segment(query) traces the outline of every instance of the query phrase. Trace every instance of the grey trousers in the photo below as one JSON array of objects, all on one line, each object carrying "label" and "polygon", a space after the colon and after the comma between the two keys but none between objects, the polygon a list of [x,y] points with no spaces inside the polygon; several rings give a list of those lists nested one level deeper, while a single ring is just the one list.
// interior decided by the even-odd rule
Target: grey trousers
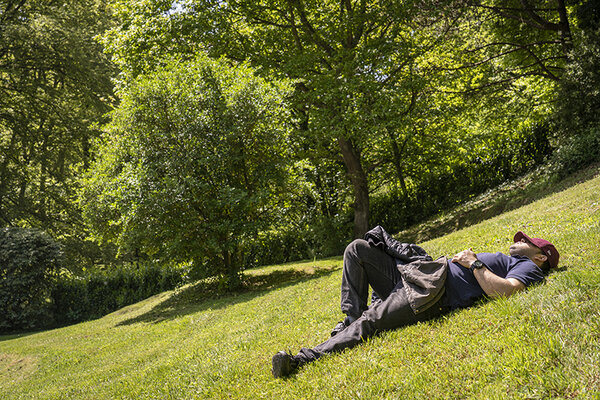
[{"label": "grey trousers", "polygon": [[[357,239],[347,246],[344,255],[341,297],[341,308],[344,313],[356,320],[345,329],[314,348],[302,348],[295,358],[300,363],[310,362],[326,354],[339,351],[356,345],[380,331],[390,330],[436,317],[446,311],[444,296],[438,303],[421,313],[415,314],[409,304],[395,260],[379,248],[371,247],[365,240]],[[369,286],[377,293],[382,300],[371,307],[367,305]]]}]

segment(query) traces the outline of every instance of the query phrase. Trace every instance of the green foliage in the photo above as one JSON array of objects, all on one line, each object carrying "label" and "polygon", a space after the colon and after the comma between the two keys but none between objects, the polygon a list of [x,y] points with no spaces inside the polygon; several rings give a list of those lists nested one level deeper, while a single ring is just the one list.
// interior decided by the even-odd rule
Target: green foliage
[{"label": "green foliage", "polygon": [[127,264],[105,270],[96,269],[83,274],[77,275],[66,273],[62,274],[52,289],[52,307],[49,311],[54,315],[54,322],[58,325],[65,325],[100,317],[125,306],[140,301],[158,293],[176,288],[184,283],[186,279],[187,271],[183,268],[148,263],[140,265]]},{"label": "green foliage", "polygon": [[122,103],[112,114],[112,120],[99,148],[96,161],[88,173],[80,198],[85,217],[101,241],[118,245],[123,253],[138,253],[145,257],[173,262],[192,262],[197,270],[214,275],[222,274],[233,280],[246,263],[241,246],[268,226],[278,208],[278,194],[284,192],[289,159],[287,112],[284,97],[289,90],[286,84],[270,84],[254,75],[247,65],[229,66],[224,60],[216,61],[200,56],[192,62],[173,61],[159,71],[140,76],[121,90]]},{"label": "green foliage", "polygon": [[75,275],[64,268],[62,247],[46,233],[36,230],[12,227],[0,229],[0,307],[3,311],[0,315],[0,332],[46,329],[100,317],[127,305],[137,302],[160,292],[173,289],[188,280],[189,268],[148,263],[141,265],[127,264],[105,270],[95,269]]},{"label": "green foliage", "polygon": [[512,137],[501,140],[497,138],[491,141],[478,152],[473,152],[465,157],[454,162],[445,164],[443,169],[434,170],[416,180],[403,192],[395,188],[373,196],[372,209],[373,223],[384,226],[391,231],[399,231],[423,221],[444,210],[448,210],[501,183],[515,178],[546,161],[553,151],[550,142],[551,133],[548,124],[534,124],[521,130]]},{"label": "green foliage", "polygon": [[565,2],[550,0],[519,1],[515,0],[483,0],[472,1],[465,11],[470,14],[464,20],[464,24],[469,27],[463,32],[468,36],[463,39],[471,59],[473,70],[480,74],[477,82],[473,82],[475,87],[485,87],[491,85],[504,86],[522,77],[537,76],[556,81],[560,80],[567,57],[567,53],[571,46],[571,19],[569,14],[570,8],[565,7]]},{"label": "green foliage", "polygon": [[[390,148],[385,145],[389,131],[400,142],[411,136],[412,115],[428,114],[431,106],[426,89],[431,71],[418,60],[427,51],[437,46],[439,31],[444,31],[452,18],[443,14],[445,0],[429,6],[419,2],[349,2],[341,6],[339,2],[326,1],[315,4],[303,1],[285,2],[191,1],[184,4],[179,12],[166,13],[163,0],[136,2],[115,0],[115,6],[119,13],[120,24],[104,36],[104,41],[115,56],[127,76],[156,68],[165,54],[172,53],[187,57],[199,48],[206,49],[212,57],[224,55],[234,60],[249,60],[263,76],[283,76],[297,81],[292,99],[298,130],[293,139],[299,145],[301,156],[317,163],[319,159],[342,160],[348,177],[343,183],[351,194],[355,221],[355,235],[364,233],[368,225],[368,208],[371,172],[382,159],[389,162]],[[178,41],[171,40],[172,29],[179,29],[181,33]],[[402,152],[401,157],[412,160],[418,156],[410,152]],[[159,31],[162,37],[158,38],[151,33]],[[428,130],[432,136],[438,133]]]},{"label": "green foliage", "polygon": [[560,85],[556,107],[556,118],[562,136],[567,137],[579,134],[591,126],[600,124],[600,117],[598,113],[600,106],[600,26],[594,31],[582,33],[576,37],[578,43],[571,55],[571,59],[564,77]]},{"label": "green foliage", "polygon": [[586,0],[580,3],[576,9],[577,24],[580,29],[587,34],[592,33],[596,31],[600,28],[600,1],[596,0]]},{"label": "green foliage", "polygon": [[553,162],[557,167],[561,177],[571,174],[593,163],[600,161],[600,124],[597,126],[593,126],[582,130],[576,135],[563,140],[561,148],[557,151],[556,156]]},{"label": "green foliage", "polygon": [[596,1],[586,1],[577,10],[578,25],[581,30],[574,36],[575,45],[571,53],[568,65],[558,91],[558,100],[555,105],[555,114],[554,118],[560,134],[560,147],[555,161],[562,176],[572,173],[592,163],[600,160],[600,115],[598,111],[600,107],[600,21],[597,11],[600,4]]},{"label": "green foliage", "polygon": [[52,324],[51,304],[50,291],[61,266],[61,247],[45,233],[37,230],[12,227],[0,229],[0,310],[0,331],[25,330],[38,329]]},{"label": "green foliage", "polygon": [[344,216],[330,218],[316,214],[300,226],[283,225],[277,230],[265,231],[260,234],[257,239],[247,244],[244,249],[247,254],[249,266],[254,267],[277,263],[335,256],[343,253],[346,244],[352,237],[350,217]]},{"label": "green foliage", "polygon": [[3,154],[0,173],[1,218],[3,224],[24,220],[32,224],[60,230],[61,224],[70,222],[69,197],[73,194],[72,183],[75,168],[86,162],[90,139],[98,133],[89,124],[99,120],[108,109],[106,102],[112,93],[111,66],[94,37],[108,24],[101,1],[89,7],[89,2],[2,1],[2,33],[0,37],[0,71],[2,89],[0,97],[0,142]]},{"label": "green foliage", "polygon": [[84,261],[86,251],[81,252],[85,235],[81,224],[80,211],[73,201],[79,172],[86,167],[89,160],[90,141],[100,133],[92,125],[102,120],[114,98],[111,79],[115,69],[94,38],[110,24],[110,15],[106,9],[105,1],[63,0],[56,1],[36,0],[0,0],[0,227],[17,225],[41,228],[65,244],[66,257],[72,262]]},{"label": "green foliage", "polygon": [[291,170],[289,188],[282,198],[283,204],[271,229],[261,232],[256,240],[247,245],[248,259],[251,266],[258,266],[281,262],[332,256],[342,253],[347,242],[352,239],[352,215],[346,204],[349,195],[341,166],[326,159],[309,161],[305,160],[296,163]]}]

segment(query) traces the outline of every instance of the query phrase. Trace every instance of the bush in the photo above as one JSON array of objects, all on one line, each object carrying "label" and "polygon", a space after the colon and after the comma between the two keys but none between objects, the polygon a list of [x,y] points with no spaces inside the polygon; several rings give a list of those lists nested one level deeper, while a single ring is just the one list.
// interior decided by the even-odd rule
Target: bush
[{"label": "bush", "polygon": [[121,103],[112,114],[95,161],[87,172],[80,198],[84,218],[98,239],[117,244],[121,253],[135,252],[167,262],[186,262],[192,259],[195,265],[209,265],[214,275],[228,274],[234,283],[242,265],[241,248],[245,239],[270,226],[277,207],[276,199],[284,192],[290,159],[288,139],[290,129],[289,112],[285,98],[292,88],[289,83],[269,82],[256,76],[248,64],[239,64],[233,67],[226,60],[215,60],[199,55],[193,62],[170,61],[165,67],[146,75],[141,75],[120,89]]},{"label": "bush", "polygon": [[52,291],[53,307],[52,311],[57,324],[62,325],[73,323],[100,317],[125,306],[140,301],[153,295],[168,290],[172,290],[186,281],[187,271],[181,268],[161,266],[153,263],[137,266],[132,264],[122,265],[117,268],[106,270],[95,270],[83,276],[77,276],[65,272],[58,280]]},{"label": "bush", "polygon": [[246,244],[244,250],[247,255],[245,267],[253,267],[307,259],[328,257],[342,254],[347,244],[352,238],[351,216],[339,216],[331,218],[324,216],[313,216],[303,229],[299,228],[284,227],[277,230],[262,232],[257,239]]},{"label": "bush", "polygon": [[595,162],[600,161],[600,124],[599,126],[591,127],[582,131],[579,135],[570,137],[565,139],[561,147],[556,153],[556,157],[554,161],[558,168],[559,176],[563,177],[575,172]]},{"label": "bush", "polygon": [[0,229],[0,311],[0,332],[37,329],[53,324],[51,310],[51,289],[60,268],[62,252],[60,245],[44,232],[37,230],[14,227]]}]

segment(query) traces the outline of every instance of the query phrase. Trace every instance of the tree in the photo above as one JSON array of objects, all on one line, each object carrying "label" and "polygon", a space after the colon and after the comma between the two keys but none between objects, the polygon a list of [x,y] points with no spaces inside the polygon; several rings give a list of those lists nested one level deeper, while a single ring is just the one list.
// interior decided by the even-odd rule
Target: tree
[{"label": "tree", "polygon": [[[507,12],[499,2],[440,0],[430,2],[349,0],[337,1],[282,0],[244,1],[191,0],[174,5],[165,0],[135,1],[114,0],[121,23],[105,35],[105,43],[122,68],[124,81],[161,65],[163,56],[174,53],[186,58],[202,50],[212,57],[226,56],[230,60],[248,60],[264,77],[283,76],[294,80],[293,109],[296,122],[294,142],[311,163],[328,156],[330,165],[341,161],[346,170],[353,201],[355,237],[361,236],[371,223],[369,215],[372,197],[397,188],[405,199],[412,189],[465,163],[471,153],[484,152],[549,113],[555,81],[542,73],[546,70],[557,72],[564,62],[564,52],[556,30],[536,29],[501,15],[498,11]],[[554,24],[562,11],[529,1],[522,4],[517,18],[542,18]],[[507,6],[514,14],[516,1]]]},{"label": "tree", "polygon": [[[336,155],[345,165],[353,193],[355,236],[361,236],[369,227],[369,172],[373,166],[365,164],[365,153],[370,152],[374,143],[388,137],[389,127],[394,126],[396,132],[406,126],[406,115],[421,109],[427,103],[421,94],[426,81],[415,67],[418,57],[436,45],[437,41],[451,22],[441,12],[443,1],[425,7],[421,2],[323,1],[288,0],[284,1],[226,1],[195,0],[184,3],[178,11],[170,9],[170,4],[157,0],[153,2],[134,3],[122,1],[115,1],[122,23],[105,36],[107,46],[115,55],[126,74],[134,75],[160,63],[158,55],[174,51],[185,55],[202,49],[214,56],[224,55],[233,60],[248,60],[264,73],[295,79],[294,108],[303,123],[299,125],[300,134],[310,138],[313,148],[337,148]],[[438,31],[425,29],[432,25],[438,25]],[[164,36],[159,41],[154,32]]]},{"label": "tree", "polygon": [[78,235],[75,228],[81,219],[73,201],[77,171],[86,167],[89,160],[89,142],[98,132],[91,124],[101,121],[113,99],[111,77],[115,69],[94,38],[107,27],[110,20],[103,1],[84,1],[0,0],[0,226],[19,225],[42,228],[54,236],[70,237]]},{"label": "tree", "polygon": [[570,136],[574,134],[578,134],[599,123],[598,110],[600,106],[600,95],[598,91],[600,84],[600,3],[596,0],[584,1],[577,10],[576,15],[577,28],[572,52],[565,76],[560,85],[559,100],[556,105],[559,127],[563,136]]},{"label": "tree", "polygon": [[463,64],[458,69],[467,69],[484,70],[487,78],[478,81],[470,90],[479,90],[491,87],[505,88],[513,82],[526,77],[539,77],[553,81],[559,81],[573,45],[569,11],[564,0],[512,0],[508,1],[486,0],[470,0],[466,2],[458,1],[458,7],[463,8],[467,5],[467,10],[463,36],[459,40],[463,45]]},{"label": "tree", "polygon": [[230,66],[224,61],[209,60],[206,56],[200,56],[195,60],[186,62],[172,61],[153,72],[140,75],[120,91],[121,103],[112,114],[112,122],[108,125],[94,163],[89,171],[81,198],[85,216],[100,241],[116,243],[123,252],[138,251],[145,256],[169,262],[192,262],[197,270],[205,270],[204,275],[223,275],[228,285],[235,285],[241,268],[245,265],[243,246],[271,221],[280,195],[285,187],[289,156],[287,119],[289,115],[284,98],[290,88],[284,84],[270,84],[254,76],[253,71],[246,65]]}]

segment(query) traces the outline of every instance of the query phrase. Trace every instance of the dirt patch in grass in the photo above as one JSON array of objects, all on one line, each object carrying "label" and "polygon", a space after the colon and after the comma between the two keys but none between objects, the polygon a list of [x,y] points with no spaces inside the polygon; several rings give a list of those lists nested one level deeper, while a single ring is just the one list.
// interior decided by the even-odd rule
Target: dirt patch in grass
[{"label": "dirt patch in grass", "polygon": [[36,357],[28,356],[22,356],[10,354],[0,354],[0,387],[4,387],[8,384],[11,384],[19,382],[25,379],[37,370],[38,360]]}]

